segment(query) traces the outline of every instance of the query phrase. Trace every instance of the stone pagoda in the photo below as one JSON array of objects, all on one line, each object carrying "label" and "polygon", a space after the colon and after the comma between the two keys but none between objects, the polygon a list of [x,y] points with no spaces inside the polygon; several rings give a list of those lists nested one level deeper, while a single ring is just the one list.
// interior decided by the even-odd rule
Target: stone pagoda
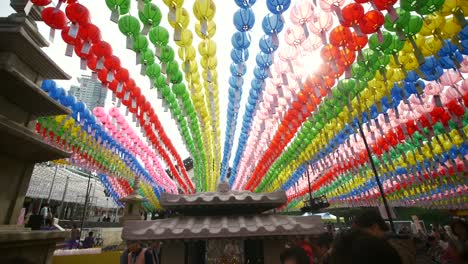
[{"label": "stone pagoda", "polygon": [[59,104],[40,88],[43,79],[71,79],[63,70],[40,49],[49,44],[38,31],[34,20],[40,20],[40,9],[34,7],[26,12],[28,0],[11,0],[11,6],[19,13],[13,14],[6,18],[0,18],[0,78],[1,82],[0,93],[0,240],[0,263],[51,263],[51,257],[57,242],[61,242],[68,236],[68,232],[58,231],[32,231],[19,224],[21,211],[35,163],[53,160],[67,157],[71,154],[50,145],[34,132],[36,121],[38,117],[70,114],[69,110]]}]

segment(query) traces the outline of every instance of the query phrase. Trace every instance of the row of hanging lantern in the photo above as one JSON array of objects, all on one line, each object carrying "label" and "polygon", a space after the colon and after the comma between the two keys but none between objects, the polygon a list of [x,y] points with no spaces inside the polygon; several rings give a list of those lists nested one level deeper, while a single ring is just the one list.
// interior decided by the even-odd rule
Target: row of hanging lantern
[{"label": "row of hanging lantern", "polygon": [[[431,81],[425,85],[414,72],[409,72],[402,87],[394,86],[391,90],[391,104],[385,95],[380,95],[381,102],[368,106],[370,111],[362,113],[362,121],[368,129],[365,137],[373,142],[372,151],[374,155],[374,163],[378,164],[381,174],[384,179],[384,188],[390,192],[390,199],[401,205],[415,205],[411,198],[403,199],[405,193],[415,194],[428,204],[431,198],[440,206],[448,206],[446,200],[450,200],[450,207],[461,207],[467,199],[453,197],[466,188],[463,178],[456,175],[466,169],[466,130],[465,126],[466,90],[467,86],[460,73],[465,73],[467,60],[463,60],[461,53],[466,53],[462,43],[466,37],[466,26],[456,38],[459,45],[446,41],[436,54],[438,59],[434,57],[427,57],[424,64],[418,68],[419,74],[426,81]],[[327,169],[333,160],[339,161],[351,161],[345,165],[346,169],[333,165],[324,176],[317,174],[317,187],[322,186],[320,193],[326,192],[332,197],[339,197],[342,206],[356,205],[355,201],[360,201],[357,205],[368,204],[371,197],[374,204],[378,201],[374,182],[368,178],[373,174],[367,166],[366,154],[362,144],[347,146],[342,145],[353,132],[358,124],[354,122],[353,128],[331,140],[331,145],[318,144],[318,148],[335,153],[327,156],[325,152],[310,156],[315,163],[322,163],[322,169]],[[343,175],[341,179],[350,179],[351,175],[359,175],[360,182],[355,180],[351,185],[339,185],[348,181],[333,178],[334,175]],[[347,186],[346,191],[338,192],[334,189],[339,186]],[[409,144],[400,142],[412,142],[413,149],[404,149]],[[360,157],[355,159],[349,159],[342,155]],[[381,131],[389,131],[383,137]],[[432,179],[440,179],[435,185]],[[342,192],[348,193],[344,197]],[[366,170],[360,171],[365,166]],[[361,152],[355,151],[360,148]]]},{"label": "row of hanging lantern", "polygon": [[67,95],[63,89],[57,87],[54,81],[45,80],[41,86],[44,91],[48,92],[51,97],[72,110],[71,116],[61,116],[40,118],[36,126],[36,131],[46,139],[46,141],[74,154],[69,158],[71,165],[78,166],[93,171],[116,177],[141,177],[146,181],[153,185],[155,184],[147,170],[143,168],[132,153],[110,135],[98,124],[95,116],[87,109],[85,104],[81,102],[77,102],[75,96]]},{"label": "row of hanging lantern", "polygon": [[249,31],[253,28],[255,21],[255,15],[252,10],[252,8],[256,1],[234,1],[240,8],[234,13],[233,17],[234,25],[237,30],[231,37],[232,49],[230,55],[232,62],[230,68],[229,86],[227,111],[225,137],[222,162],[221,167],[221,180],[225,180],[226,176],[227,176],[236,126],[244,82],[244,76],[247,72],[247,68],[246,64],[249,57],[249,49],[251,42],[251,37]]},{"label": "row of hanging lantern", "polygon": [[[282,31],[284,27],[284,23],[282,14],[288,10],[291,2],[287,0],[285,1],[267,1],[267,6],[270,13],[265,16],[262,22],[262,28],[265,34],[260,38],[259,45],[260,51],[256,57],[256,65],[253,71],[254,75],[246,105],[240,133],[238,146],[232,167],[230,181],[231,185],[233,185],[237,176],[240,162],[244,152],[250,152],[256,147],[252,145],[249,145],[250,148],[246,148],[250,133],[252,129],[253,121],[256,111],[259,107],[261,97],[262,97],[265,86],[265,80],[272,75],[270,68],[273,64],[275,54],[279,47],[279,35]],[[245,176],[245,174],[240,175]]]},{"label": "row of hanging lantern", "polygon": [[[218,171],[214,171],[220,165],[214,164],[217,155],[215,145],[220,143],[213,141],[217,132],[216,123],[216,109],[220,106],[214,106],[219,100],[213,96],[217,93],[217,75],[216,68],[217,64],[215,51],[211,50],[208,52],[200,51],[201,58],[200,64],[204,70],[203,75],[203,84],[201,83],[196,58],[196,51],[193,45],[193,33],[188,28],[190,16],[188,11],[183,7],[184,1],[163,0],[169,9],[168,17],[168,21],[174,30],[174,39],[176,44],[179,48],[178,53],[179,57],[182,61],[183,68],[185,75],[185,79],[190,89],[190,96],[194,104],[196,113],[200,122],[204,148],[206,156],[205,170],[204,189],[212,189],[217,178]],[[197,0],[194,4],[193,9],[195,16],[199,21],[196,25],[196,33],[203,39],[212,38],[216,31],[216,26],[213,20],[216,11],[214,2],[210,0]],[[210,106],[214,107],[212,112]],[[212,90],[210,95],[210,86]]]},{"label": "row of hanging lantern", "polygon": [[[399,77],[405,77],[400,65],[395,65],[394,68],[385,69],[383,66],[393,60],[393,56],[391,59],[385,57],[384,54],[376,54],[376,52],[369,49],[362,53],[364,60],[352,66],[352,70],[354,77],[362,80],[369,81],[370,84],[385,90],[384,86],[399,80],[396,79]],[[314,116],[314,122],[306,122],[302,129],[302,130],[306,130],[298,134],[297,146],[293,141],[293,151],[298,146],[304,147],[300,141],[305,139],[307,134],[309,139],[311,134],[313,134],[312,130],[321,129],[324,125],[324,118],[327,118],[326,114],[330,115],[339,114],[341,120],[348,117],[345,109],[341,113],[339,112],[343,106],[342,101],[347,99],[348,96],[354,97],[356,95],[356,91],[342,93],[339,89],[334,89],[333,94],[333,100],[325,100],[318,111]],[[405,53],[400,53],[403,60],[408,60],[408,57],[414,58],[411,45],[411,43]],[[365,103],[369,107],[374,100],[370,99],[370,94],[368,89],[363,91],[367,91]],[[339,82],[338,88],[342,88],[341,84],[345,82],[346,86],[350,84],[347,79]],[[373,74],[378,77],[381,77],[379,81],[371,80]],[[357,100],[354,100],[353,106],[354,112],[358,105]],[[283,155],[282,159],[292,159],[291,155]],[[365,83],[359,82],[358,88],[363,88]],[[386,79],[382,78],[380,71],[386,70],[383,75]],[[368,70],[373,68],[379,71],[377,73]],[[336,106],[338,111],[333,111],[332,107]],[[343,122],[340,123],[339,126],[344,126]],[[408,68],[413,66],[405,64]],[[394,66],[394,61],[390,65]],[[353,87],[343,87],[349,89]],[[276,177],[270,177],[270,179],[274,179]],[[461,29],[459,25],[457,29]],[[371,64],[365,62],[373,62]],[[271,169],[270,173],[274,173]],[[420,66],[417,64],[414,66]],[[363,76],[365,74],[368,76]]]},{"label": "row of hanging lantern", "polygon": [[[324,35],[330,28],[333,22],[332,17],[329,13],[323,11],[315,10],[311,1],[302,1],[293,6],[290,13],[290,18],[294,25],[287,28],[284,38],[287,45],[280,46],[277,57],[271,71],[270,82],[266,82],[265,93],[257,111],[247,143],[247,149],[242,156],[239,172],[242,178],[237,178],[233,188],[238,189],[243,188],[257,161],[261,159],[261,154],[265,151],[272,137],[272,133],[276,130],[276,120],[283,119],[284,113],[291,104],[297,97],[302,85],[302,78],[305,72],[305,66],[308,60],[312,60],[311,56],[316,49],[321,45],[320,36]],[[304,110],[310,112],[314,109],[305,107]],[[314,34],[309,34],[309,27],[311,31]]]},{"label": "row of hanging lantern", "polygon": [[[71,4],[69,1],[64,13],[58,7],[45,7],[42,12],[44,22],[53,29],[67,30],[67,17],[71,23],[66,36],[81,40],[74,43],[74,48],[75,52],[82,60],[82,67],[88,66],[92,71],[97,71],[99,80],[110,89],[109,83],[117,79],[118,83],[114,92],[116,95],[129,110],[137,121],[137,125],[141,124],[144,128],[145,133],[151,130],[153,135],[152,142],[167,164],[174,169],[170,171],[174,176],[179,174],[172,162],[171,157],[166,153],[169,152],[177,164],[182,175],[187,182],[191,182],[185,169],[182,160],[164,131],[154,110],[133,80],[129,77],[128,70],[121,67],[119,58],[113,55],[111,45],[99,38],[93,38],[94,44],[88,41],[84,42],[79,38],[79,29],[93,28],[98,30],[98,28],[89,26],[91,23],[89,12],[84,6],[73,0]],[[157,132],[158,137],[157,139],[153,129]],[[164,145],[164,149],[160,144],[159,139]]]},{"label": "row of hanging lantern", "polygon": [[[178,126],[179,131],[186,146],[194,159],[195,174],[197,181],[197,187],[200,189],[203,185],[201,182],[205,167],[206,161],[198,120],[195,114],[195,109],[185,85],[183,83],[183,75],[175,58],[175,52],[169,44],[169,31],[160,25],[162,15],[158,6],[150,2],[144,3],[143,9],[138,11],[138,19],[124,12],[125,16],[120,17],[122,3],[118,2],[107,5],[112,10],[111,20],[118,23],[120,31],[127,37],[127,47],[135,51],[137,58],[137,64],[142,64],[140,72],[149,78],[151,87],[156,87],[158,94],[158,98],[162,99],[163,105],[165,109],[169,108]],[[150,40],[155,48],[156,53],[149,47]],[[158,59],[160,63],[155,63],[155,54]],[[149,42],[147,34],[149,33]],[[140,28],[142,23],[143,29]]]},{"label": "row of hanging lantern", "polygon": [[121,115],[119,109],[114,107],[109,110],[109,114],[101,107],[97,107],[92,111],[97,118],[102,126],[106,128],[107,132],[123,146],[136,157],[140,158],[155,182],[159,185],[164,187],[167,192],[177,193],[177,187],[173,181],[169,177],[163,168],[157,156],[152,149],[149,148],[146,144],[130,126],[123,115]]}]

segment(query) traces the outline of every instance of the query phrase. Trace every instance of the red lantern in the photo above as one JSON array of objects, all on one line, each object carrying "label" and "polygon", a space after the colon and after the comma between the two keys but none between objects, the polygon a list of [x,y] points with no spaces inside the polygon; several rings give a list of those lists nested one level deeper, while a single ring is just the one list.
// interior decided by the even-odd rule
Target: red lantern
[{"label": "red lantern", "polygon": [[398,1],[396,0],[373,0],[373,2],[375,6],[378,10],[387,10],[389,15],[392,20],[393,21],[397,21],[395,20],[399,17],[398,16],[393,6]]},{"label": "red lantern", "polygon": [[90,15],[88,9],[84,6],[78,3],[72,3],[67,6],[65,10],[66,14],[68,18],[71,22],[81,24],[85,24],[89,23],[90,17]]},{"label": "red lantern", "polygon": [[453,114],[457,116],[463,116],[465,112],[465,108],[460,105],[456,100],[451,100],[447,105],[448,110]]},{"label": "red lantern", "polygon": [[79,39],[71,37],[69,34],[70,28],[71,27],[67,26],[61,31],[61,36],[64,42],[70,45],[75,45],[76,42],[80,40]]},{"label": "red lantern", "polygon": [[112,50],[111,45],[104,41],[99,41],[92,46],[91,50],[96,56],[98,58],[108,57],[112,55]]},{"label": "red lantern", "polygon": [[361,50],[367,45],[368,39],[366,35],[360,36],[353,32],[351,35],[350,40],[346,43],[346,47],[351,50],[354,51],[359,51]]},{"label": "red lantern", "polygon": [[341,65],[346,68],[350,66],[353,62],[354,63],[356,56],[355,57],[355,52],[350,50],[346,48],[345,48],[340,51],[340,56],[337,61],[337,64]]},{"label": "red lantern", "polygon": [[51,2],[51,0],[31,0],[32,3],[37,6],[46,6],[50,4]]},{"label": "red lantern", "polygon": [[106,57],[104,61],[104,66],[110,71],[116,71],[120,69],[120,59],[117,57],[113,55],[112,56]]},{"label": "red lantern", "polygon": [[121,69],[118,69],[115,75],[115,79],[116,78],[118,82],[126,82],[129,78],[129,74],[128,70],[124,68],[119,68]]},{"label": "red lantern", "polygon": [[99,28],[93,24],[89,23],[88,24],[80,25],[78,32],[78,37],[82,39],[83,41],[91,43],[96,43],[100,41],[101,39],[101,34]]},{"label": "red lantern", "polygon": [[340,23],[344,26],[350,27],[353,26],[357,25],[364,15],[364,9],[361,4],[355,3],[351,3],[346,6],[342,9],[342,13],[343,21]]},{"label": "red lantern", "polygon": [[43,9],[42,13],[41,13],[43,21],[50,27],[53,29],[62,29],[66,27],[67,19],[62,11],[53,7],[48,7],[44,9]]},{"label": "red lantern", "polygon": [[330,33],[329,41],[333,46],[340,47],[345,46],[347,42],[349,42],[351,38],[351,32],[348,27],[344,27],[340,25],[340,26],[335,27]]},{"label": "red lantern", "polygon": [[339,49],[336,47],[330,44],[329,44],[322,47],[321,54],[322,59],[326,62],[329,62],[335,60],[335,58],[339,57],[340,53]]},{"label": "red lantern", "polygon": [[87,64],[88,68],[94,71],[96,70],[97,63],[97,59],[95,55],[91,53],[91,54],[88,55],[87,60]]},{"label": "red lantern", "polygon": [[98,74],[98,79],[102,82],[100,83],[106,84],[108,83],[107,78],[108,70],[105,68],[102,69],[97,72]]},{"label": "red lantern", "polygon": [[108,87],[112,92],[116,92],[118,85],[118,81],[116,80],[111,81],[113,82],[108,83]]},{"label": "red lantern", "polygon": [[382,13],[378,11],[374,10],[370,10],[372,11],[367,12],[362,18],[359,23],[359,27],[360,27],[362,33],[367,34],[371,34],[377,32],[381,27],[384,23],[384,17]]}]

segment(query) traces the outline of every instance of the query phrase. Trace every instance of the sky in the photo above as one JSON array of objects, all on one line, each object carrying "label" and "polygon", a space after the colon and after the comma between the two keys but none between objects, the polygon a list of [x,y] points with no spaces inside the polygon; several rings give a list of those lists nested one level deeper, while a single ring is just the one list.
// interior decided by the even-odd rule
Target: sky
[{"label": "sky", "polygon": [[[129,70],[130,74],[152,105],[158,115],[166,133],[182,158],[186,158],[190,155],[183,143],[175,122],[169,112],[165,112],[161,106],[161,100],[157,99],[156,91],[149,89],[150,84],[148,78],[140,75],[140,65],[135,65],[136,56],[133,51],[126,49],[126,39],[120,32],[116,23],[110,21],[111,12],[107,7],[104,0],[80,0],[79,2],[84,5],[90,10],[92,22],[100,28],[103,40],[111,44],[115,55],[121,59],[121,65]],[[231,37],[236,30],[233,24],[233,13],[239,9],[234,1],[216,1],[217,7],[215,18],[217,30],[213,39],[217,43],[218,77],[220,112],[221,145],[224,146],[227,107],[228,103],[228,79],[230,75],[229,67],[231,63],[230,52],[232,48]],[[250,55],[248,63],[248,70],[245,79],[233,146],[237,146],[238,138],[250,86],[250,82],[253,77],[253,69],[255,65],[255,56],[259,51],[258,42],[263,33],[261,23],[264,16],[269,12],[264,1],[258,1],[253,7],[256,20],[254,28],[251,32],[252,41],[249,50]],[[73,79],[57,82],[64,88],[68,90],[70,85],[78,84],[77,78],[82,74],[90,74],[90,70],[84,71],[80,70],[80,60],[76,55],[69,57],[65,56],[66,45],[62,40],[59,32],[56,32],[55,39],[44,51],[64,70],[70,75]],[[184,5],[191,15],[189,28],[194,34],[194,41],[193,45],[197,51],[199,39],[195,32],[194,25],[196,20],[192,9],[194,0],[185,0]],[[172,39],[172,29],[168,22],[168,8],[160,1],[152,1],[156,3],[163,13],[161,25],[168,29],[171,34],[170,44],[174,49],[178,49]],[[9,6],[9,0],[2,0],[0,4],[0,16],[6,16],[14,11]],[[39,25],[40,32],[48,39],[49,29],[42,21]],[[137,10],[136,1],[132,1],[131,15],[137,16]],[[107,98],[106,108],[112,106],[111,93],[108,93]],[[289,12],[285,13],[286,26],[290,24],[289,19]],[[235,155],[236,148],[234,147],[231,157],[231,162]],[[197,62],[201,57],[197,53]],[[283,39],[280,35],[280,46]],[[122,105],[122,114],[125,111]],[[54,4],[58,0],[53,0]],[[131,121],[130,116],[127,121]]]}]

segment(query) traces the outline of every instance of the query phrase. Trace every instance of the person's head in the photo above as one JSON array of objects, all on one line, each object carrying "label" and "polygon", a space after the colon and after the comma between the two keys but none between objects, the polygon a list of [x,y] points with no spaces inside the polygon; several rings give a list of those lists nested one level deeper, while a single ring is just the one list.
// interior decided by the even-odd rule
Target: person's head
[{"label": "person's head", "polygon": [[77,229],[77,225],[75,224],[73,224],[72,227],[73,229]]},{"label": "person's head", "polygon": [[127,243],[128,251],[131,252],[135,252],[139,250],[140,248],[141,250],[141,244],[136,242],[131,241]]},{"label": "person's head", "polygon": [[464,241],[468,240],[468,224],[465,222],[461,220],[455,220],[450,224],[453,233],[459,240]]},{"label": "person's head", "polygon": [[327,253],[329,250],[333,241],[333,237],[328,233],[323,233],[325,234],[321,234],[315,242],[314,245],[314,252],[320,257]]},{"label": "person's head", "polygon": [[294,247],[286,249],[280,256],[280,259],[282,264],[309,264],[310,260],[305,250],[299,247]]},{"label": "person's head", "polygon": [[333,246],[332,253],[330,259],[330,264],[373,264],[377,263],[382,264],[400,264],[401,260],[396,250],[385,240],[365,232],[358,230],[344,233],[338,237]]},{"label": "person's head", "polygon": [[49,207],[49,204],[47,203],[45,203],[43,207]]},{"label": "person's head", "polygon": [[89,238],[90,237],[93,237],[94,233],[94,231],[93,233],[92,231],[88,233]]},{"label": "person's head", "polygon": [[383,237],[388,230],[389,229],[387,225],[383,219],[377,211],[366,211],[355,218],[353,222],[353,228],[361,230],[378,237]]}]

